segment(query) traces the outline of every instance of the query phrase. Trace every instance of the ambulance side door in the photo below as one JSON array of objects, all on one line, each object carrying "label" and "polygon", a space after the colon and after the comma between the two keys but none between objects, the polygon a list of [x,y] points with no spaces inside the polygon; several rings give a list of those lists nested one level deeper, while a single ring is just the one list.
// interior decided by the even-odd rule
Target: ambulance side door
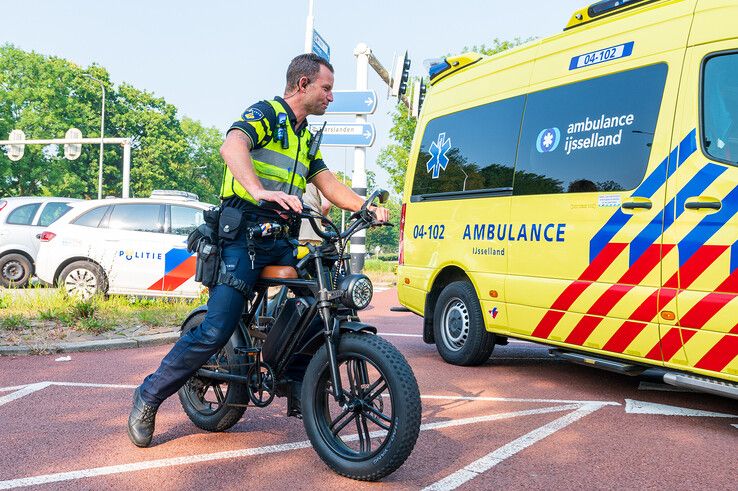
[{"label": "ambulance side door", "polygon": [[[684,49],[665,51],[634,31],[596,42],[582,50],[622,46],[616,49],[619,61],[575,68],[576,62],[587,59],[579,51],[548,57],[537,64],[536,91],[528,96],[516,167],[508,247],[510,251],[507,291],[511,325],[522,334],[583,349],[600,350],[639,360],[658,341],[657,304],[660,286],[661,236],[671,131]],[[570,71],[566,78],[551,78],[565,62]],[[624,55],[631,47],[633,55]]]},{"label": "ambulance side door", "polygon": [[691,47],[687,51],[673,139],[680,142],[674,177],[676,187],[670,219],[672,223],[664,232],[664,244],[670,244],[671,252],[665,256],[663,268],[664,292],[672,302],[664,307],[677,313],[676,322],[662,322],[662,341],[650,356],[661,355],[667,366],[697,370],[707,375],[731,377],[738,381],[738,96],[738,43],[735,39]]}]

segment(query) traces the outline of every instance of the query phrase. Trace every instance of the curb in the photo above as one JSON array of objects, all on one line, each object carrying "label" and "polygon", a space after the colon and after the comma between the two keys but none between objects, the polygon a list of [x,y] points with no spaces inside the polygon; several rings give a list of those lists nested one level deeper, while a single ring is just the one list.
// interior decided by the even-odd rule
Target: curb
[{"label": "curb", "polygon": [[142,336],[124,339],[111,339],[61,343],[46,345],[36,345],[0,346],[0,356],[16,356],[45,354],[83,352],[158,346],[175,342],[179,337],[179,332],[173,332],[159,334]]}]

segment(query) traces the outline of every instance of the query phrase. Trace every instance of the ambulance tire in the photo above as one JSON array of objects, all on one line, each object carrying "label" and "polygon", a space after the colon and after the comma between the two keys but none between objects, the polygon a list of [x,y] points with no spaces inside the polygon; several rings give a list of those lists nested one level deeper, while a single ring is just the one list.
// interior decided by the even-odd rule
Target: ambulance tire
[{"label": "ambulance tire", "polygon": [[473,366],[482,364],[488,360],[495,346],[495,335],[486,330],[478,297],[472,284],[467,281],[456,281],[446,286],[442,291],[436,303],[433,320],[435,340],[437,349],[442,358],[448,363],[461,366]]},{"label": "ambulance tire", "polygon": [[[202,378],[194,375],[179,389],[178,394],[182,408],[194,425],[204,430],[214,432],[221,432],[230,428],[240,420],[244,413],[249,399],[246,385],[218,381]],[[210,365],[224,365],[232,367],[229,372],[233,374],[246,376],[247,372],[243,365],[243,361],[236,353],[232,342],[230,339],[227,344],[206,363]],[[200,325],[205,317],[205,312],[201,312],[187,320],[182,327],[180,336]]]}]

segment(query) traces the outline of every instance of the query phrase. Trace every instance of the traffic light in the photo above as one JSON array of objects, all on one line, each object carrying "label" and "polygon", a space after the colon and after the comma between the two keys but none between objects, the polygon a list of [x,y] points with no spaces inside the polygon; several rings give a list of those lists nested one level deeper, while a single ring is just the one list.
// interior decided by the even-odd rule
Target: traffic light
[{"label": "traffic light", "polygon": [[[19,144],[12,144],[8,145],[7,149],[7,153],[8,157],[11,161],[18,161],[23,157],[25,145],[21,143]],[[12,130],[9,136],[9,140],[16,141],[20,141],[25,140],[25,133],[21,130],[16,129]]]},{"label": "traffic light", "polygon": [[[80,144],[70,144],[66,143],[68,144],[64,144],[64,155],[66,159],[71,160],[75,160],[80,157],[81,153],[82,145]],[[82,134],[80,130],[76,128],[70,128],[65,135],[65,139],[72,139],[74,140],[82,138]]]},{"label": "traffic light", "polygon": [[411,61],[408,57],[408,53],[406,51],[402,59],[398,59],[394,70],[392,82],[391,93],[392,97],[397,97],[399,102],[407,90],[407,84],[409,76],[409,72]]},{"label": "traffic light", "polygon": [[411,112],[412,116],[416,118],[419,116],[426,93],[427,88],[423,79],[419,79],[421,80],[416,81],[413,88],[413,94],[411,108]]}]

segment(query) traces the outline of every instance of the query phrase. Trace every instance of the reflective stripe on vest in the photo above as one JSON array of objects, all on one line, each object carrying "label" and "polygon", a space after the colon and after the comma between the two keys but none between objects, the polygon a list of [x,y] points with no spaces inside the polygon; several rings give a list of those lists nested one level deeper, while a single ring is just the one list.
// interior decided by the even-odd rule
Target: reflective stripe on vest
[{"label": "reflective stripe on vest", "polygon": [[[265,190],[280,191],[301,197],[305,190],[307,181],[306,180],[309,169],[309,162],[307,158],[308,144],[311,135],[307,128],[302,132],[302,136],[297,136],[288,120],[287,131],[289,145],[288,149],[283,149],[280,141],[275,142],[271,137],[264,147],[250,150],[255,172]],[[224,168],[224,177],[221,190],[221,198],[226,198],[236,195],[252,203],[257,202],[234,177],[226,165]],[[286,112],[285,108],[276,100],[266,101],[272,106],[277,114]],[[277,128],[271,128],[273,134]]]}]

